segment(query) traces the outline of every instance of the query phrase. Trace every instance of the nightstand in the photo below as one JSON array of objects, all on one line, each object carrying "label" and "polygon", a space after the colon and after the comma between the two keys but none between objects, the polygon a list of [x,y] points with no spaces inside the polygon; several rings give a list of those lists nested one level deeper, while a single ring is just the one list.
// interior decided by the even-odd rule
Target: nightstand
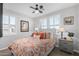
[{"label": "nightstand", "polygon": [[73,54],[73,40],[69,41],[70,40],[60,39],[59,42],[59,49]]}]

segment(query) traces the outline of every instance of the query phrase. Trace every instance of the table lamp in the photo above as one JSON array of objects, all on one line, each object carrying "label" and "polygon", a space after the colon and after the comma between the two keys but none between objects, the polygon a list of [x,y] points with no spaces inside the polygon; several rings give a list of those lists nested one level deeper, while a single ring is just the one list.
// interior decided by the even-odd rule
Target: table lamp
[{"label": "table lamp", "polygon": [[66,30],[63,28],[59,28],[59,30],[61,33],[61,39],[63,39],[63,32]]}]

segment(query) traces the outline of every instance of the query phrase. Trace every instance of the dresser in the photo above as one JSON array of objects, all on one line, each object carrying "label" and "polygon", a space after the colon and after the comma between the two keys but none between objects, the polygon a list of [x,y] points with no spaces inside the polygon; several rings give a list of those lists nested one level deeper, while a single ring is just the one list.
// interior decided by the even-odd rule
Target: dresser
[{"label": "dresser", "polygon": [[73,54],[73,41],[71,40],[72,41],[61,39],[59,41],[59,49]]}]

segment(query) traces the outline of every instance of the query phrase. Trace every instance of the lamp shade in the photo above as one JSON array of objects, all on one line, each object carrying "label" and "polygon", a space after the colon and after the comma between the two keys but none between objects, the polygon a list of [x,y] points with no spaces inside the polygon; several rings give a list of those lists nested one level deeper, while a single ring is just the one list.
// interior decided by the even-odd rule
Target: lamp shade
[{"label": "lamp shade", "polygon": [[66,30],[63,28],[59,28],[60,33],[61,32],[64,32]]}]

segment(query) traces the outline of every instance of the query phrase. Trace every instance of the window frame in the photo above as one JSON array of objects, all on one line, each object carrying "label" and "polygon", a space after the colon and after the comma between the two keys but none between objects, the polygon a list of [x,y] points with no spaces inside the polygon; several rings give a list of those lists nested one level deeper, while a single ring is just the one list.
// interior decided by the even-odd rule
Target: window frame
[{"label": "window frame", "polygon": [[[53,29],[53,28],[57,29],[59,29],[54,27],[58,26],[60,27],[60,21],[59,22],[59,24],[55,24],[55,17],[58,16],[60,17],[59,20],[60,20],[61,16],[59,15],[61,14],[56,14],[58,15],[53,15],[48,18],[50,19],[50,17],[53,17],[53,23],[54,24],[50,25],[50,20],[49,21],[49,25],[48,25],[50,29]],[[51,27],[52,25],[52,28]]]},{"label": "window frame", "polygon": [[[3,22],[3,36],[15,35],[16,33],[16,17],[15,16],[11,16],[3,15],[3,21],[5,21],[4,18],[4,16],[7,16],[8,18],[8,24],[4,24]],[[15,25],[10,24],[10,19],[11,21],[10,17],[15,17]],[[15,33],[14,34],[10,31],[11,27],[15,27]],[[6,30],[7,30],[9,31],[5,31]],[[7,34],[4,33],[6,32]],[[5,27],[6,26],[8,27]]]},{"label": "window frame", "polygon": [[[45,17],[44,19],[40,19],[40,28],[43,29],[47,29],[47,19]],[[46,21],[46,24],[44,24],[44,21]],[[41,23],[41,21],[42,21],[42,22]]]}]

